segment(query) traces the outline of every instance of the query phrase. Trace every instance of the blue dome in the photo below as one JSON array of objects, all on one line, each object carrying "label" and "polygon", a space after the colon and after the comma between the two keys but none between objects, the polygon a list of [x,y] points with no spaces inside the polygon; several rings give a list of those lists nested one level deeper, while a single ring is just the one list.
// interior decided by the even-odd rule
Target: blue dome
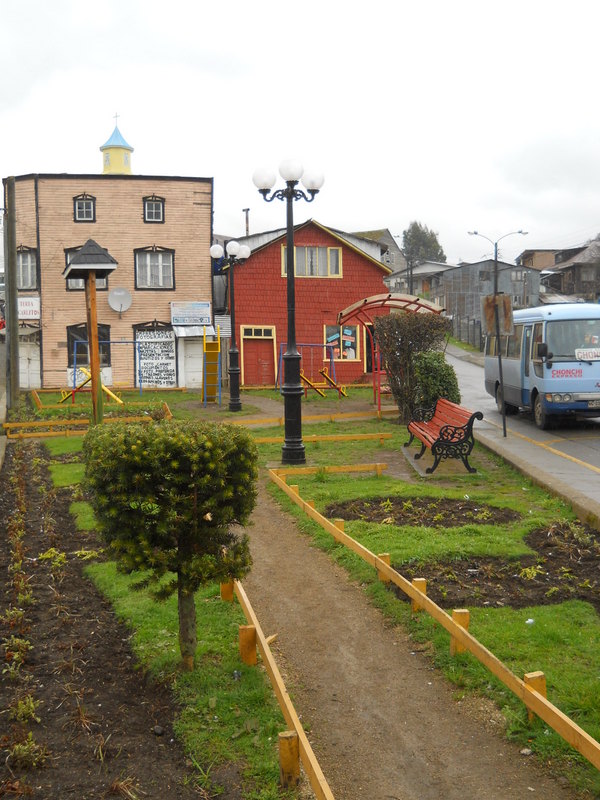
[{"label": "blue dome", "polygon": [[117,147],[121,148],[126,149],[133,152],[133,148],[126,142],[118,128],[116,125],[114,130],[110,137],[105,144],[100,147],[100,150],[104,150],[108,148]]}]

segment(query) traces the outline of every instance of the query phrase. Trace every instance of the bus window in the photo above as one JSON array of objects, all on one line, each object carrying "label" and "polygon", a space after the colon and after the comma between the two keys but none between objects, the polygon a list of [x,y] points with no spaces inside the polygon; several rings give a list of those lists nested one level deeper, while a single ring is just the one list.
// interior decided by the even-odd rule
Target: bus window
[{"label": "bus window", "polygon": [[525,327],[523,343],[524,361],[524,372],[525,376],[529,376],[530,372],[530,352],[532,336],[532,327],[529,325]]},{"label": "bus window", "polygon": [[533,338],[532,355],[531,353],[532,360],[541,360],[541,358],[538,354],[538,346],[542,343],[543,339],[542,332],[543,328],[542,323],[535,323],[533,330]]},{"label": "bus window", "polygon": [[534,372],[537,377],[543,377],[543,366],[541,358],[538,354],[538,349],[543,339],[543,323],[536,323],[533,328],[533,333],[531,353],[531,358],[534,363]]},{"label": "bus window", "polygon": [[512,358],[519,359],[521,355],[521,343],[523,327],[522,325],[515,325],[513,334],[508,337],[507,348],[507,352],[506,354],[508,358]]}]

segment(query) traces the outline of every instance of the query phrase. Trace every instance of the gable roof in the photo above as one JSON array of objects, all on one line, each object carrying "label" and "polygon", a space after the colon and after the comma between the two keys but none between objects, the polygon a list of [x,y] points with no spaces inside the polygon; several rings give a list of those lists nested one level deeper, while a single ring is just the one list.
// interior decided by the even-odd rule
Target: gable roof
[{"label": "gable roof", "polygon": [[[368,261],[379,268],[383,272],[387,275],[392,271],[388,266],[359,247],[346,238],[343,233],[337,230],[326,226],[313,219],[309,220],[294,226],[294,232],[298,232],[308,226],[312,225],[328,234],[348,248],[359,254]],[[277,229],[273,231],[256,234],[246,237],[241,237],[235,240],[246,244],[251,247],[252,255],[258,252],[272,243],[281,239],[285,240],[287,233],[286,229]],[[252,248],[251,242],[258,243]]]},{"label": "gable roof", "polygon": [[585,247],[580,250],[574,255],[563,261],[555,264],[554,271],[562,271],[572,266],[583,264],[596,264],[600,263],[600,240],[596,239],[591,242]]}]

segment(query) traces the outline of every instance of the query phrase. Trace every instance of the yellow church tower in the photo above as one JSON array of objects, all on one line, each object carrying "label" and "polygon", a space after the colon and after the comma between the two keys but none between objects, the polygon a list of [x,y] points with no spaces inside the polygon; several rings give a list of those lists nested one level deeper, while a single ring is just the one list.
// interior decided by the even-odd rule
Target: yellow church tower
[{"label": "yellow church tower", "polygon": [[103,174],[131,174],[131,154],[134,150],[125,140],[119,130],[116,124],[112,134],[105,144],[99,148],[103,153]]}]

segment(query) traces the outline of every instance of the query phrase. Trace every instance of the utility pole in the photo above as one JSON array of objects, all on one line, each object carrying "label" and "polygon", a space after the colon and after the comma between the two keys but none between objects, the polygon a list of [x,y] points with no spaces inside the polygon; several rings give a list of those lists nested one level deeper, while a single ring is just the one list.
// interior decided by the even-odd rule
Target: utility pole
[{"label": "utility pole", "polygon": [[250,208],[246,208],[242,210],[245,215],[245,235],[249,237],[249,214]]},{"label": "utility pole", "polygon": [[5,305],[6,327],[6,362],[7,408],[13,408],[17,406],[20,392],[19,377],[19,349],[17,272],[16,228],[15,177],[9,177],[6,181],[6,204],[4,221],[5,245]]}]

